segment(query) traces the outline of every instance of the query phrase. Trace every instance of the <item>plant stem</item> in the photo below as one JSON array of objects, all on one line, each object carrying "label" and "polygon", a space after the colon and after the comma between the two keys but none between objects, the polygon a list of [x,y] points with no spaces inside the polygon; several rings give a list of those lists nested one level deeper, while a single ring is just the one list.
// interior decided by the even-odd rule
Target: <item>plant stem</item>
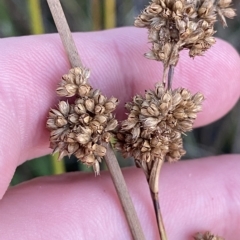
[{"label": "plant stem", "polygon": [[99,0],[91,0],[90,2],[91,6],[91,10],[92,26],[92,30],[97,31],[102,29],[101,18],[102,20],[101,8],[101,4]]},{"label": "plant stem", "polygon": [[149,182],[149,186],[153,203],[159,231],[160,236],[161,240],[167,240],[167,237],[164,225],[160,208],[158,193],[159,193],[159,181],[160,171],[162,166],[164,162],[164,158],[163,160],[156,160],[153,165],[148,182]]},{"label": "plant stem", "polygon": [[132,232],[133,239],[139,240],[141,239],[145,239],[139,220],[132,201],[125,182],[120,168],[115,155],[112,148],[111,148],[110,144],[104,144],[107,149],[107,153],[105,157],[106,164],[111,174],[112,179],[119,197],[130,228]]},{"label": "plant stem", "polygon": [[42,34],[44,33],[43,18],[42,20],[41,9],[40,0],[28,0],[28,6],[30,18],[31,29],[31,33],[34,34]]},{"label": "plant stem", "polygon": [[116,1],[114,0],[104,0],[104,28],[107,29],[114,28],[116,24]]},{"label": "plant stem", "polygon": [[68,24],[59,0],[47,0],[50,9],[59,34],[60,36],[69,60],[72,67],[81,67],[83,66],[79,55],[74,41]]},{"label": "plant stem", "polygon": [[168,72],[168,82],[167,89],[170,90],[172,89],[172,84],[174,72],[174,66],[172,65],[170,65]]},{"label": "plant stem", "polygon": [[165,229],[162,216],[160,208],[159,200],[158,195],[158,193],[154,193],[150,190],[151,191],[151,195],[155,211],[155,213],[157,221],[159,232],[161,240],[167,240],[166,230]]},{"label": "plant stem", "polygon": [[66,172],[65,168],[64,159],[63,159],[59,161],[58,159],[59,153],[55,153],[55,154],[51,156],[53,170],[53,174],[61,174]]},{"label": "plant stem", "polygon": [[[128,221],[129,227],[131,231],[134,240],[144,240],[145,238],[138,218],[125,182],[120,168],[118,162],[112,149],[109,145],[106,145],[107,151],[105,158],[108,167],[119,198],[121,202],[125,215]],[[59,0],[47,0],[50,9],[54,19],[57,29],[59,33],[70,62],[72,67],[82,67],[82,63],[75,44],[67,22],[60,3]]]}]

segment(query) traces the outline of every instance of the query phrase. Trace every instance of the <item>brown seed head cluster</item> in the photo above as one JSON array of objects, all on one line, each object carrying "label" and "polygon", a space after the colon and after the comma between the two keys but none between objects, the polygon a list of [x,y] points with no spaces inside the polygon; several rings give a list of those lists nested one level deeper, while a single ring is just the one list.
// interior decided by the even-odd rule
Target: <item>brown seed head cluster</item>
[{"label": "brown seed head cluster", "polygon": [[232,18],[235,16],[235,11],[230,6],[232,0],[152,0],[151,2],[135,20],[135,26],[148,28],[149,32],[149,39],[152,44],[152,48],[150,52],[145,54],[147,58],[164,62],[165,68],[171,65],[175,66],[177,64],[179,57],[179,51],[183,49],[189,49],[189,55],[193,57],[201,55],[215,43],[213,35],[215,33],[214,28],[214,23],[216,22],[218,13],[224,26],[226,26],[226,22],[225,17]]},{"label": "brown seed head cluster", "polygon": [[88,80],[90,73],[89,69],[81,68],[72,68],[67,75],[62,76],[62,81],[57,89],[58,96],[67,97],[71,97],[75,96],[76,98],[73,104],[63,101],[59,102],[57,109],[51,109],[47,123],[47,128],[51,131],[50,138],[50,146],[53,150],[53,152],[60,152],[59,158],[73,154],[84,163],[89,166],[93,166],[96,174],[99,174],[99,163],[101,159],[106,153],[106,149],[101,143],[108,143],[112,135],[112,132],[118,124],[112,113],[115,109],[118,103],[118,99],[112,97],[108,99],[98,90],[95,90],[89,85]]},{"label": "brown seed head cluster", "polygon": [[209,232],[207,232],[203,234],[202,233],[198,233],[194,238],[194,240],[224,240],[224,238],[214,235]]},{"label": "brown seed head cluster", "polygon": [[197,114],[201,109],[201,104],[203,100],[203,95],[199,93],[192,95],[188,89],[180,88],[173,90],[166,90],[163,84],[157,83],[154,90],[149,90],[145,92],[145,97],[138,95],[134,97],[132,102],[126,104],[126,109],[129,111],[128,118],[122,122],[119,132],[117,134],[118,141],[116,145],[117,149],[122,151],[124,157],[128,157],[133,156],[137,161],[144,162],[149,162],[157,160],[163,160],[165,156],[170,161],[178,161],[185,152],[181,135],[181,134],[192,130],[193,124]]},{"label": "brown seed head cluster", "polygon": [[231,7],[232,0],[220,0],[216,1],[216,10],[219,16],[223,26],[226,27],[227,27],[227,25],[225,17],[230,18],[232,18],[237,15],[236,14],[235,10],[232,8]]}]

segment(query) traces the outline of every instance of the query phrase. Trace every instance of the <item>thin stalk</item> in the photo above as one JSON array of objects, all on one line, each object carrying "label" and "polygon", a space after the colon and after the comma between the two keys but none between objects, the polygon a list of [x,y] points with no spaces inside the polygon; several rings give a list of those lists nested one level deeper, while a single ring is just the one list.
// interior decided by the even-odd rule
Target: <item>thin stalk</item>
[{"label": "thin stalk", "polygon": [[51,155],[52,166],[53,168],[53,172],[55,175],[64,173],[66,172],[65,169],[64,161],[62,160],[58,160],[59,154],[57,153],[53,154],[55,155]]},{"label": "thin stalk", "polygon": [[162,216],[160,208],[158,193],[154,193],[150,190],[151,191],[151,195],[155,211],[155,213],[157,221],[159,232],[161,240],[167,240],[166,230],[165,229]]},{"label": "thin stalk", "polygon": [[163,73],[162,80],[162,81],[164,85],[165,88],[166,86],[166,81],[168,73],[169,67],[168,65],[164,65]]},{"label": "thin stalk", "polygon": [[122,173],[115,155],[113,149],[112,149],[110,144],[104,144],[107,149],[107,153],[105,157],[105,161],[110,173],[117,192],[126,217],[128,221],[129,226],[132,232],[133,239],[139,240],[140,239],[145,239],[139,220],[132,201],[125,182]]},{"label": "thin stalk", "polygon": [[[41,10],[40,0],[28,0],[28,7],[30,19],[31,29],[31,33],[34,34],[43,34],[44,32],[44,28],[43,21],[42,17]],[[65,172],[65,168],[64,161],[58,161],[58,154],[53,154],[55,155],[51,155],[51,159],[53,171],[53,174],[60,174]]]},{"label": "thin stalk", "polygon": [[168,84],[167,89],[171,89],[173,73],[174,69],[174,66],[171,64],[170,64],[172,57],[172,55],[177,52],[180,44],[181,43],[173,45],[172,44],[169,57],[167,63],[162,64],[164,65],[162,81],[165,87],[166,87],[166,80],[168,77]]},{"label": "thin stalk", "polygon": [[162,166],[164,162],[164,160],[156,160],[153,165],[150,175],[149,180],[149,185],[152,199],[155,211],[156,218],[157,220],[158,228],[161,240],[167,240],[167,236],[163,221],[163,220],[160,208],[159,197],[158,198],[159,190],[159,181],[160,171]]},{"label": "thin stalk", "polygon": [[66,52],[68,56],[69,61],[72,67],[83,67],[79,54],[74,41],[68,24],[62,8],[59,0],[47,0],[48,4],[54,20],[56,26],[61,39]]},{"label": "thin stalk", "polygon": [[174,66],[172,65],[170,65],[168,72],[168,87],[167,85],[168,90],[171,90],[172,88],[172,84],[174,72]]},{"label": "thin stalk", "polygon": [[[161,240],[167,240],[166,230],[165,229],[163,220],[160,207],[159,199],[158,194],[159,196],[159,177],[161,168],[164,161],[160,160],[155,162],[150,175],[149,182],[150,190],[153,203],[156,217],[160,236]],[[164,85],[166,80],[166,76],[168,80],[167,83],[167,89],[170,90],[172,89],[172,84],[174,72],[174,66],[172,65],[168,66],[168,64],[166,68],[164,65],[163,81]],[[173,48],[172,51],[173,53]]]},{"label": "thin stalk", "polygon": [[[119,198],[123,207],[124,212],[130,228],[133,238],[137,240],[144,240],[145,238],[142,231],[140,223],[133,205],[130,195],[128,191],[120,168],[118,164],[117,160],[113,151],[109,145],[106,145],[107,152],[105,158],[107,164],[115,187]],[[82,67],[82,63],[75,44],[64,14],[59,0],[47,0],[50,9],[54,19],[55,23],[68,56],[72,67]]]},{"label": "thin stalk", "polygon": [[41,10],[40,1],[38,0],[28,0],[28,6],[30,18],[31,32],[33,34],[42,34],[44,33],[44,29],[42,17]]},{"label": "thin stalk", "polygon": [[104,28],[107,29],[114,28],[116,25],[116,1],[114,0],[104,0]]},{"label": "thin stalk", "polygon": [[90,1],[91,5],[91,12],[92,24],[92,28],[94,31],[99,30],[102,28],[101,19],[101,7],[100,0],[92,0]]}]

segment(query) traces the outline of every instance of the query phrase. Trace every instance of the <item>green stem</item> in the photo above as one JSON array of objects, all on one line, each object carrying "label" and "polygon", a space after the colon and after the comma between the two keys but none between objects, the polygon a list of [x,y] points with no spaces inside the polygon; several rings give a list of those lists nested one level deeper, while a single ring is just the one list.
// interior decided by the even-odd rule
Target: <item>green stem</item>
[{"label": "green stem", "polygon": [[42,34],[44,33],[44,29],[42,17],[41,10],[40,1],[38,0],[28,0],[28,6],[30,18],[31,29],[31,33],[34,34]]},{"label": "green stem", "polygon": [[114,28],[116,25],[116,0],[104,0],[104,28],[107,29]]}]

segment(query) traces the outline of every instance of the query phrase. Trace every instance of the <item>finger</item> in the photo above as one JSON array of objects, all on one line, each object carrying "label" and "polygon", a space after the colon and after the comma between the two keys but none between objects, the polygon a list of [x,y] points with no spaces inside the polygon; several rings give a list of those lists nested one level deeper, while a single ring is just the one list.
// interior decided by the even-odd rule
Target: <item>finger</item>
[{"label": "finger", "polygon": [[[39,142],[46,145],[46,137],[45,122],[47,111],[57,103],[55,89],[61,76],[69,70],[68,62],[58,35],[46,35],[39,37],[34,36],[24,38],[4,40],[13,48],[7,49],[2,43],[2,68],[6,70],[2,72],[3,78],[8,86],[3,86],[9,101],[5,104],[13,106],[21,126],[20,133],[25,137],[22,142],[32,149]],[[150,87],[161,78],[161,63],[145,59],[142,55],[147,51],[146,35],[143,29],[127,28],[95,33],[76,34],[75,38],[85,65],[92,70],[91,82],[96,87],[100,88],[104,94],[118,96],[122,104],[131,99],[134,94],[141,92]],[[176,68],[174,80],[175,87],[180,86],[189,88],[194,92],[200,91],[204,93],[206,99],[203,110],[198,119],[196,125],[203,125],[215,120],[227,112],[234,104],[239,97],[240,81],[240,74],[239,70],[240,59],[235,50],[225,42],[218,40],[217,44],[213,47],[202,57],[190,59],[185,52]],[[37,156],[30,151],[28,158]],[[31,130],[39,129],[38,134]],[[9,64],[10,59],[13,59],[13,64]],[[32,136],[34,132],[34,142]]]},{"label": "finger", "polygon": [[[24,161],[50,152],[48,145],[49,132],[44,128],[49,108],[55,106],[58,100],[55,93],[56,87],[62,75],[68,71],[69,67],[68,61],[61,42],[59,36],[53,34],[49,35],[2,39],[0,43],[0,71],[1,75],[0,98],[0,110],[2,114],[1,125],[0,152],[0,199],[8,185],[17,165]],[[161,63],[145,59],[142,55],[148,50],[146,30],[131,28],[123,28],[114,30],[94,33],[83,33],[74,35],[80,53],[85,65],[92,70],[91,82],[95,87],[99,87],[105,95],[113,95],[119,98],[122,105],[136,93],[140,93],[151,86],[161,78],[162,71]],[[202,112],[199,116],[196,126],[209,123],[226,113],[234,104],[238,98],[240,85],[238,68],[240,64],[239,56],[231,46],[219,40],[217,44],[206,53],[205,57],[200,57],[192,60],[184,53],[176,69],[174,86],[181,86],[189,88],[194,92],[199,91],[203,92],[206,98]]]},{"label": "finger", "polygon": [[[109,175],[105,172],[96,178],[92,175],[75,173],[41,178],[36,179],[12,188],[8,190],[4,198],[0,203],[0,233],[3,239],[33,239],[58,239],[132,239]],[[209,230],[228,239],[237,240],[240,233],[239,225],[240,217],[240,184],[239,173],[240,167],[239,156],[230,156],[230,155],[190,161],[184,161],[174,164],[165,164],[162,171],[160,182],[160,202],[166,229],[169,239],[190,240],[192,235],[197,232]],[[158,239],[156,224],[149,192],[144,175],[140,170],[133,168],[124,170],[126,179],[144,231],[147,239]]]}]

